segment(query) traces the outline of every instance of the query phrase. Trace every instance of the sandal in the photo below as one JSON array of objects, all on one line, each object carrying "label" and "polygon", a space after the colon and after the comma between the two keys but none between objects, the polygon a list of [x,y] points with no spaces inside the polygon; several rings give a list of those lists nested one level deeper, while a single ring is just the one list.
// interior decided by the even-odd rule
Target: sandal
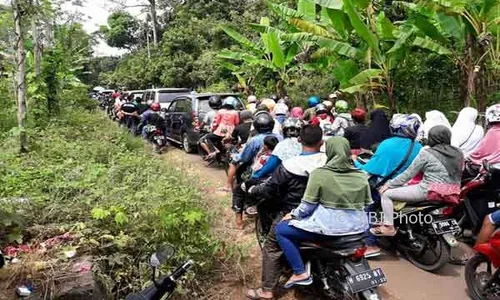
[{"label": "sandal", "polygon": [[313,282],[312,276],[309,276],[308,278],[300,280],[294,281],[288,281],[284,286],[285,289],[287,289],[291,288],[296,285],[300,285],[304,286],[311,285]]},{"label": "sandal", "polygon": [[228,193],[232,193],[232,189],[231,189],[227,187],[222,187],[218,189],[219,191]]},{"label": "sandal", "polygon": [[391,237],[396,235],[397,233],[397,231],[394,227],[393,231],[388,231],[386,226],[380,226],[378,227],[374,227],[370,229],[370,232],[375,236],[386,236]]},{"label": "sandal", "polygon": [[274,299],[274,297],[269,297],[271,298],[266,297],[262,297],[260,294],[262,291],[262,289],[260,288],[256,289],[248,289],[246,293],[246,296],[248,299],[259,300],[265,299],[270,300]]}]

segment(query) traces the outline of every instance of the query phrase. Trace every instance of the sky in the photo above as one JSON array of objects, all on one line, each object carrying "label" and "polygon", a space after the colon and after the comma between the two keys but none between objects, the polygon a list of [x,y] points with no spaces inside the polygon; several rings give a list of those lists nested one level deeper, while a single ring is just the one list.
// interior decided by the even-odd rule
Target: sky
[{"label": "sky", "polygon": [[[109,14],[118,7],[118,5],[109,0],[82,0],[82,6],[73,5],[72,2],[68,2],[62,5],[63,10],[72,13],[81,13],[83,19],[88,21],[84,22],[84,28],[89,34],[98,30],[101,25],[106,25]],[[110,47],[102,40],[100,40],[98,45],[94,47],[94,56],[117,56],[126,53],[126,50]],[[141,11],[141,7],[135,7],[131,8],[128,8],[127,11],[138,18],[144,18],[144,14]],[[145,3],[142,0],[126,0],[127,6]]]}]

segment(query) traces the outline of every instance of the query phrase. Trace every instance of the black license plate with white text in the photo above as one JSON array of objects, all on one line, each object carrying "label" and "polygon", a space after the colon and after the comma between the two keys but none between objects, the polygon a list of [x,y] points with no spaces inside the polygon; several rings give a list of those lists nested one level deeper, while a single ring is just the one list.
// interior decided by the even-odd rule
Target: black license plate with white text
[{"label": "black license plate with white text", "polygon": [[447,220],[443,220],[432,222],[432,226],[436,234],[440,235],[442,234],[451,233],[455,232],[460,231],[460,227],[455,219],[445,219]]}]

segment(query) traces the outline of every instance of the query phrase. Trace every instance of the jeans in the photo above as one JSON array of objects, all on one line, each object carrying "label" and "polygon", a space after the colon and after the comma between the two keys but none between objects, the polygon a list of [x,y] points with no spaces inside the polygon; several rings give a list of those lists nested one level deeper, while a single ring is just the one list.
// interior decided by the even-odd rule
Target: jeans
[{"label": "jeans", "polygon": [[313,233],[291,226],[288,220],[279,223],[276,227],[276,234],[278,242],[282,249],[285,256],[293,271],[296,276],[305,272],[306,272],[304,264],[300,254],[300,242],[305,241],[321,241],[330,238],[329,236]]},{"label": "jeans", "polygon": [[373,227],[373,221],[378,221],[376,220],[371,220],[370,212],[371,213],[375,213],[381,205],[381,200],[380,195],[377,190],[372,188],[371,192],[373,203],[366,207],[365,210],[367,212],[368,216],[369,224],[369,228],[365,233],[365,242],[368,247],[376,247],[378,243],[378,241],[377,237],[372,234],[369,229]]}]

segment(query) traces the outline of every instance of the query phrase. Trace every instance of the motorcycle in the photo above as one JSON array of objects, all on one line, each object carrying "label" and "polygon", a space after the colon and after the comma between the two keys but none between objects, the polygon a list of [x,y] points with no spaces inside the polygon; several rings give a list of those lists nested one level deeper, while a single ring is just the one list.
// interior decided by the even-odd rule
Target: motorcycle
[{"label": "motorcycle", "polygon": [[222,144],[216,146],[219,151],[214,157],[208,160],[206,158],[208,154],[201,146],[201,142],[206,142],[205,138],[208,133],[205,132],[200,139],[198,143],[198,151],[203,160],[206,160],[208,163],[207,167],[211,166],[215,164],[220,167],[223,167],[226,173],[227,174],[231,160],[231,154],[236,153],[237,151],[236,146],[228,143]]},{"label": "motorcycle", "polygon": [[167,141],[164,133],[162,129],[153,125],[146,125],[146,126],[145,130],[147,135],[147,139],[154,147],[155,152],[159,154],[162,154],[163,150],[165,149],[167,145]]},{"label": "motorcycle", "polygon": [[465,183],[461,191],[461,203],[449,213],[456,218],[461,229],[457,236],[462,242],[471,245],[475,245],[475,237],[480,231],[484,218],[489,214],[500,208],[500,164],[491,165],[486,161],[482,163],[484,171],[471,180]]},{"label": "motorcycle", "polygon": [[384,248],[394,249],[401,253],[414,265],[423,270],[431,272],[438,270],[448,263],[450,254],[452,248],[459,246],[454,234],[460,230],[458,223],[454,218],[450,218],[446,213],[449,204],[441,202],[435,202],[425,201],[418,203],[406,203],[406,206],[397,214],[395,214],[394,225],[397,229],[396,235],[392,237],[379,237],[379,243]]},{"label": "motorcycle", "polygon": [[496,230],[488,242],[475,246],[474,248],[477,252],[473,257],[468,260],[465,269],[465,278],[469,293],[472,299],[475,300],[500,299],[500,231]]},{"label": "motorcycle", "polygon": [[[381,299],[377,289],[381,285],[388,281],[382,270],[379,268],[372,270],[364,256],[366,249],[364,242],[365,235],[362,234],[342,236],[323,242],[316,243],[306,242],[301,243],[300,247],[301,255],[306,263],[307,268],[312,275],[313,281],[313,288],[312,293],[320,292],[324,298],[333,300],[348,299],[365,299],[374,300]],[[262,249],[271,225],[261,218],[266,218],[271,221],[277,215],[270,212],[268,216],[260,211],[256,218],[256,232],[258,242]],[[285,270],[286,275],[290,275],[291,271]],[[262,209],[262,202],[257,206]]]},{"label": "motorcycle", "polygon": [[189,269],[193,266],[194,262],[190,260],[181,265],[171,274],[163,276],[158,279],[156,275],[157,269],[171,258],[175,252],[171,246],[166,246],[161,248],[150,257],[150,264],[153,272],[152,278],[153,284],[138,293],[131,294],[126,297],[126,300],[151,300],[170,299],[172,296],[177,286],[177,281],[186,274]]}]

